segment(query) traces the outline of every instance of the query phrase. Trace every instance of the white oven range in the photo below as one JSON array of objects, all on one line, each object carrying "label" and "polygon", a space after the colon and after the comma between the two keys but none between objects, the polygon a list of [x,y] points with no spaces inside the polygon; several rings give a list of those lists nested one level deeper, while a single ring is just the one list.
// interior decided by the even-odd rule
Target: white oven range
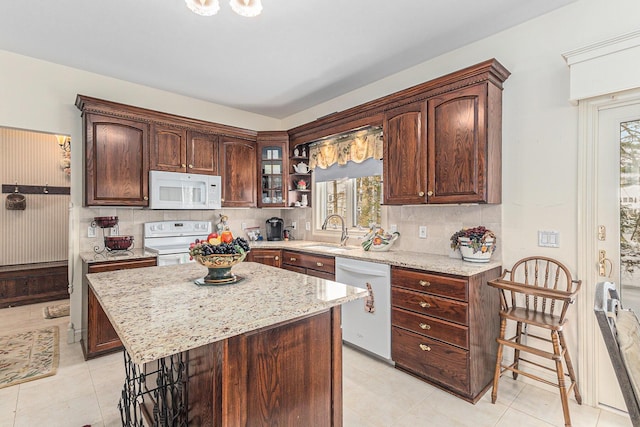
[{"label": "white oven range", "polygon": [[144,247],[146,251],[157,254],[158,266],[181,264],[190,262],[189,249],[189,245],[197,239],[205,239],[211,233],[212,227],[211,222],[207,221],[172,220],[172,221],[149,222],[144,224]]}]

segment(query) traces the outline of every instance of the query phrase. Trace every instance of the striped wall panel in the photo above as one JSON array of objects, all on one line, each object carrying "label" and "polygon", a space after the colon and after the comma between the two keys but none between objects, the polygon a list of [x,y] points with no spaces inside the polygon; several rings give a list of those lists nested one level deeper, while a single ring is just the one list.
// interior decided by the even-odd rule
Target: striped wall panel
[{"label": "striped wall panel", "polygon": [[[7,193],[1,195],[0,218],[0,266],[66,260],[68,256],[68,208],[70,195],[48,195],[30,194],[26,195],[26,210],[11,211],[6,209],[5,204]],[[57,142],[55,135],[5,128],[0,128],[0,183],[28,185],[70,186],[70,180],[61,167],[63,152]]]}]

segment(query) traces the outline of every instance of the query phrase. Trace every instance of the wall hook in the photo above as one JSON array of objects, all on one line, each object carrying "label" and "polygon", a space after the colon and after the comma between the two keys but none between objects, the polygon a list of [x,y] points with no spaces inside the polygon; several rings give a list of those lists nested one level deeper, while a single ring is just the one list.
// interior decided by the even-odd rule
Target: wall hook
[{"label": "wall hook", "polygon": [[18,183],[16,180],[15,186],[14,193],[19,193]]},{"label": "wall hook", "polygon": [[46,183],[43,190],[44,194],[48,194],[49,192],[48,187],[48,183]]}]

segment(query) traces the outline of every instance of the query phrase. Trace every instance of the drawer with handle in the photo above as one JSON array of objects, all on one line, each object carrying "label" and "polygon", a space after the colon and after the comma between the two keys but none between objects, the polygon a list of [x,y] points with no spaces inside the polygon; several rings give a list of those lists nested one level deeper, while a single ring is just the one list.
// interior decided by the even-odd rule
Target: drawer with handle
[{"label": "drawer with handle", "polygon": [[399,288],[392,286],[392,306],[401,308],[459,323],[463,325],[468,325],[468,304],[453,300],[442,298],[424,293],[415,292]]},{"label": "drawer with handle", "polygon": [[403,328],[422,335],[438,339],[445,342],[467,349],[469,348],[468,339],[468,327],[445,321],[440,319],[400,309],[394,307],[392,310],[392,325]]},{"label": "drawer with handle", "polygon": [[392,357],[398,367],[410,371],[426,378],[457,390],[465,394],[469,394],[469,355],[468,351],[405,330],[397,327],[392,327]]},{"label": "drawer with handle", "polygon": [[335,273],[335,257],[330,257],[285,250],[283,253],[282,263],[285,264],[297,266],[333,274]]},{"label": "drawer with handle", "polygon": [[468,300],[467,291],[467,280],[463,279],[431,274],[425,272],[412,270],[404,268],[393,267],[391,271],[391,281],[392,285],[401,287],[417,291],[426,292],[436,295],[466,301]]}]

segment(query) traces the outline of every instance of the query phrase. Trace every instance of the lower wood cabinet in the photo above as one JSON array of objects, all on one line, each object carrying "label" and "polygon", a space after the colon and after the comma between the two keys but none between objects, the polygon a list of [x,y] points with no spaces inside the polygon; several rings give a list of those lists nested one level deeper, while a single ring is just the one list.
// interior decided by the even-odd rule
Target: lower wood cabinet
[{"label": "lower wood cabinet", "polygon": [[282,268],[320,278],[331,280],[335,280],[335,258],[330,256],[326,256],[287,250],[283,250],[282,259]]},{"label": "lower wood cabinet", "polygon": [[122,344],[110,321],[90,287],[85,277],[86,273],[95,273],[125,269],[148,267],[157,265],[157,261],[155,257],[151,257],[132,260],[121,260],[107,261],[92,263],[83,263],[83,289],[84,293],[88,297],[83,301],[82,324],[82,344],[85,360],[98,356],[120,350],[123,348]]},{"label": "lower wood cabinet", "polygon": [[392,292],[392,357],[397,367],[468,401],[475,403],[490,386],[493,378],[497,349],[496,339],[499,331],[499,295],[485,283],[500,275],[500,266],[470,277],[443,275],[392,266],[391,274]]},{"label": "lower wood cabinet", "polygon": [[251,249],[247,256],[246,261],[259,263],[280,268],[282,261],[282,250],[278,249]]},{"label": "lower wood cabinet", "polygon": [[0,308],[16,306],[56,300],[68,298],[68,261],[59,262],[49,262],[25,265],[5,266],[0,267]]}]

